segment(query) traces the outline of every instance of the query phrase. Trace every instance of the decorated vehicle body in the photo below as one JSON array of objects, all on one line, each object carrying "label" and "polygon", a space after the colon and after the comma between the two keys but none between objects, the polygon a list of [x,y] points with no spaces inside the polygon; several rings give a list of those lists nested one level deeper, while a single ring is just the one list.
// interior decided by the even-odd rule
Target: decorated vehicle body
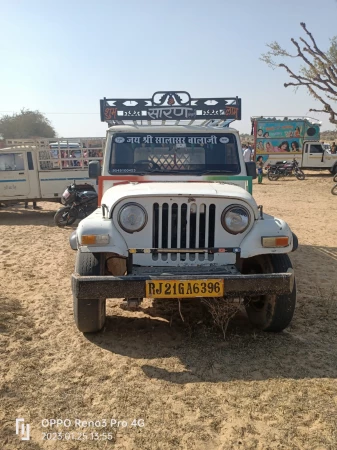
[{"label": "decorated vehicle body", "polygon": [[192,99],[187,92],[156,92],[151,99],[102,99],[101,104],[101,120],[109,122],[102,169],[96,161],[89,164],[89,175],[98,181],[99,209],[81,221],[70,237],[70,245],[77,253],[75,270],[72,276],[72,284],[75,322],[81,332],[95,332],[103,328],[106,314],[106,298],[121,298],[129,305],[137,305],[145,298],[194,298],[199,297],[240,298],[244,301],[248,316],[252,323],[263,330],[282,331],[292,320],[296,299],[296,287],[293,269],[287,253],[297,249],[297,238],[284,221],[264,213],[262,206],[257,205],[252,195],[252,179],[256,177],[255,162],[244,163],[238,131],[228,127],[230,122],[241,118],[241,101],[238,97]]},{"label": "decorated vehicle body", "polygon": [[96,181],[89,178],[88,165],[92,160],[103,161],[104,138],[72,138],[57,140],[53,139],[7,139],[5,148],[0,148],[0,202],[5,204],[15,201],[60,201],[62,195],[69,182],[76,180],[79,190],[96,190]]},{"label": "decorated vehicle body", "polygon": [[254,136],[254,141],[255,155],[256,159],[262,157],[264,163],[273,164],[277,161],[296,159],[300,167],[304,169],[326,169],[333,173],[337,173],[337,155],[332,154],[328,147],[324,145],[319,141],[320,137],[320,122],[315,119],[304,117],[276,117],[272,118],[262,117],[252,117],[252,133]]}]

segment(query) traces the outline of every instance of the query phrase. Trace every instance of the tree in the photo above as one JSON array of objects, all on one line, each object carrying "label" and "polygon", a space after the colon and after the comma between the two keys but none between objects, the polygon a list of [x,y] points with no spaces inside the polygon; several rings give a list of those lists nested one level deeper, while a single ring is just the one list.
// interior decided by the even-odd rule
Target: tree
[{"label": "tree", "polygon": [[40,137],[51,138],[56,136],[55,131],[50,122],[41,112],[22,109],[19,114],[5,115],[0,118],[0,135],[3,139],[16,138],[33,138]]},{"label": "tree", "polygon": [[[279,45],[276,41],[266,45],[270,49],[266,54],[262,54],[260,59],[268,64],[271,68],[281,67],[285,69],[293,82],[284,83],[284,87],[294,86],[296,89],[301,86],[305,86],[313,97],[322,104],[322,109],[310,109],[310,111],[326,113],[329,117],[330,122],[337,125],[337,36],[330,39],[330,47],[326,52],[322,51],[318,46],[311,32],[308,31],[306,24],[302,22],[301,25],[308,38],[299,38],[300,43],[292,37],[291,41],[297,51],[293,55]],[[301,60],[302,66],[296,71],[292,70],[287,64],[283,63],[278,64],[273,59],[274,57],[289,58],[297,58]]]}]

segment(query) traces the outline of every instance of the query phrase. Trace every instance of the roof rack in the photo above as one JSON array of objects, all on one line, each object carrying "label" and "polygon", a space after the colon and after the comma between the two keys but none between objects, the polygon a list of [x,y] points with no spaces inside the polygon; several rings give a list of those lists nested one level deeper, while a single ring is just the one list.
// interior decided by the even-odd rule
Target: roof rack
[{"label": "roof rack", "polygon": [[107,122],[109,126],[129,124],[140,125],[194,125],[224,127],[228,127],[230,123],[236,120],[241,120],[241,99],[237,97],[219,98],[215,97],[205,98],[192,98],[188,92],[184,91],[158,91],[153,94],[152,98],[148,99],[131,98],[127,99],[113,99],[103,98],[100,102],[100,113],[102,122]]}]

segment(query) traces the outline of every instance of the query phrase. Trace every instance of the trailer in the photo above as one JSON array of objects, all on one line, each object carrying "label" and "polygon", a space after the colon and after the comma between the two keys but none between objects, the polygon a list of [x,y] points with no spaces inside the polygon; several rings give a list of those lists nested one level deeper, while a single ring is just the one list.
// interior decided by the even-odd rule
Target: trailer
[{"label": "trailer", "polygon": [[252,127],[252,133],[254,136],[254,146],[256,159],[262,157],[264,163],[275,164],[276,161],[296,158],[301,168],[313,170],[318,169],[327,169],[333,174],[337,173],[337,154],[333,154],[319,141],[320,137],[320,127],[321,123],[315,119],[306,117],[261,117],[251,117]]},{"label": "trailer", "polygon": [[82,190],[96,189],[96,182],[90,179],[88,173],[88,162],[98,160],[102,163],[105,138],[86,138],[44,139],[7,139],[5,148],[0,148],[0,202],[5,204],[15,201],[59,201],[66,187],[75,180]]}]

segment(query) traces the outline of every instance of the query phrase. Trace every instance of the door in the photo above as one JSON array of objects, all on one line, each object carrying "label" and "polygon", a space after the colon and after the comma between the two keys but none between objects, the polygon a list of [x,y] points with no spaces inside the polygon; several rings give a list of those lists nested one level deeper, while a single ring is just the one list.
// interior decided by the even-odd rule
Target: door
[{"label": "door", "polygon": [[22,197],[24,198],[28,197],[30,190],[29,178],[28,174],[27,153],[18,151],[5,151],[7,152],[0,151],[0,199],[7,200],[12,198],[15,199]]},{"label": "door", "polygon": [[303,167],[312,168],[322,168],[331,166],[331,155],[326,152],[321,144],[316,142],[312,143],[308,142],[304,144],[303,163]]}]

